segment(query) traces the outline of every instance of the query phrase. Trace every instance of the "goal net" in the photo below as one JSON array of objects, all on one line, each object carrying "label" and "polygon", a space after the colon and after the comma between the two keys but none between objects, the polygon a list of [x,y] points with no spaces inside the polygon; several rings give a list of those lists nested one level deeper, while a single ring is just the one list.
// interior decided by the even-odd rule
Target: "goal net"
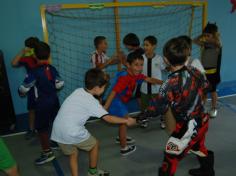
[{"label": "goal net", "polygon": [[[73,90],[84,85],[84,75],[87,70],[92,67],[91,60],[91,55],[95,49],[93,43],[94,38],[99,35],[107,37],[108,45],[107,55],[111,57],[117,50],[121,50],[127,53],[122,43],[123,36],[131,32],[137,34],[142,45],[144,37],[150,35],[154,35],[158,40],[158,46],[155,52],[162,56],[162,48],[166,41],[173,37],[181,35],[188,35],[193,38],[200,34],[205,23],[206,13],[206,3],[199,1],[187,2],[175,1],[168,1],[166,2],[134,2],[87,4],[65,4],[45,6],[41,6],[41,13],[45,40],[51,47],[52,64],[57,68],[62,78],[65,82],[65,88],[59,93],[60,100],[64,100]],[[117,70],[117,65],[107,67],[106,71],[112,77]],[[193,47],[193,57],[199,58],[200,51],[197,47]]]}]

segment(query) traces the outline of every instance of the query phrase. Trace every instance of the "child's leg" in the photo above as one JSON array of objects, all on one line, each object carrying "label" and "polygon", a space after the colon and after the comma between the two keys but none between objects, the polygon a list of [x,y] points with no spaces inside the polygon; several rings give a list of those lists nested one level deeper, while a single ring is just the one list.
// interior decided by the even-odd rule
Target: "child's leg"
[{"label": "child's leg", "polygon": [[161,168],[160,166],[158,173],[159,171],[159,176],[174,176],[175,173],[179,162],[179,161],[183,158],[177,155],[172,155],[165,152],[164,154],[164,158]]},{"label": "child's leg", "polygon": [[50,147],[49,136],[48,131],[43,131],[39,130],[38,134],[41,146],[43,151],[50,151],[51,150]]},{"label": "child's leg", "polygon": [[99,148],[99,144],[97,140],[96,143],[92,149],[91,150],[90,152],[89,150],[89,167],[92,168],[97,168],[98,156]]},{"label": "child's leg", "polygon": [[41,165],[48,162],[49,162],[56,158],[51,150],[50,145],[49,132],[50,122],[52,107],[48,107],[50,108],[44,108],[40,109],[40,108],[35,111],[35,126],[38,132],[38,135],[42,149],[43,153],[42,154],[39,158],[35,160],[35,164],[37,165]]},{"label": "child's leg", "polygon": [[35,123],[34,125],[35,121],[35,111],[32,109],[30,109],[29,112],[29,127],[31,131],[32,129],[32,132],[35,128]]},{"label": "child's leg", "polygon": [[126,148],[127,146],[127,139],[126,141],[127,135],[127,128],[126,124],[123,124],[119,126],[119,133],[120,145],[122,149]]},{"label": "child's leg", "polygon": [[78,150],[75,150],[69,157],[70,162],[70,166],[71,174],[73,176],[79,176],[78,169]]},{"label": "child's leg", "polygon": [[168,134],[172,134],[176,127],[176,121],[171,110],[171,108],[168,108],[168,110],[164,116],[166,125],[166,130]]},{"label": "child's leg", "polygon": [[15,161],[3,140],[0,137],[0,170],[3,170],[7,175],[12,176],[17,176],[19,175],[16,163]]},{"label": "child's leg", "polygon": [[18,170],[16,165],[12,167],[11,168],[4,171],[8,176],[19,176]]},{"label": "child's leg", "polygon": [[212,104],[212,108],[215,109],[216,109],[217,105],[217,102],[218,96],[216,91],[212,92],[211,91]]}]

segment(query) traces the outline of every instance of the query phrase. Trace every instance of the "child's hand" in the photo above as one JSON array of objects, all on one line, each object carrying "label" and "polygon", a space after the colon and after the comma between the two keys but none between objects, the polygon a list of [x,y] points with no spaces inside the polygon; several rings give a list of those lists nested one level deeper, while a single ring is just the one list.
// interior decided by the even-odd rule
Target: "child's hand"
[{"label": "child's hand", "polygon": [[136,119],[128,117],[126,125],[128,126],[132,126],[136,124]]}]

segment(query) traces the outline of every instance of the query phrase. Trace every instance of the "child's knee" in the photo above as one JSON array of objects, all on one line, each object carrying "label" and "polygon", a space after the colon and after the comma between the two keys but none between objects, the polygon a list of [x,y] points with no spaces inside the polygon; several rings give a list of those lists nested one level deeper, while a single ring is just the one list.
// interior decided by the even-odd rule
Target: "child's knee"
[{"label": "child's knee", "polygon": [[7,173],[7,175],[12,176],[18,176],[19,174],[18,173],[18,169],[16,165],[5,171]]}]

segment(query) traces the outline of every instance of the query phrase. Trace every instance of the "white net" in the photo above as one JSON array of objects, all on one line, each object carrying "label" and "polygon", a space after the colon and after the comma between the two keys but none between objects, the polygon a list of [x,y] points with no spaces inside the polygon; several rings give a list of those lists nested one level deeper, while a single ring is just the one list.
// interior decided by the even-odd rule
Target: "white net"
[{"label": "white net", "polygon": [[[46,11],[46,19],[49,41],[52,51],[52,56],[53,64],[58,70],[65,83],[65,87],[60,93],[60,99],[63,100],[75,89],[84,85],[84,75],[87,70],[92,67],[91,60],[91,54],[95,49],[93,43],[94,37],[101,35],[106,37],[109,45],[107,55],[110,56],[116,51],[116,36],[115,31],[114,8],[105,8],[95,9],[91,8],[81,9],[64,9],[57,8],[57,10],[49,8]],[[199,6],[194,7],[190,5],[172,5],[156,8],[152,6],[138,7],[119,7],[120,33],[121,41],[126,34],[131,32],[138,35],[142,44],[145,36],[152,35],[157,36],[158,42],[157,53],[162,55],[162,48],[166,41],[173,37],[181,35],[189,35],[192,37],[199,35],[202,31],[202,14],[203,8]],[[106,70],[112,77],[117,70],[117,66],[109,66]],[[198,48],[193,48],[193,56],[198,58],[200,52]],[[124,52],[125,50],[121,42],[121,48]]]}]

